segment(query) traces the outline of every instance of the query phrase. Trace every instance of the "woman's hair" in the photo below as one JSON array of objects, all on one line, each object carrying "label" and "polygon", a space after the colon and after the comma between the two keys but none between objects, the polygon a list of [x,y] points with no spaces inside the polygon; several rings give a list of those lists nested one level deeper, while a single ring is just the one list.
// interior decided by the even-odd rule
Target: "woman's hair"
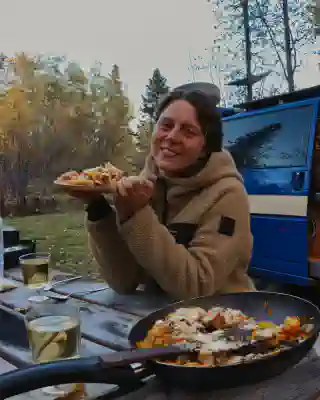
[{"label": "woman's hair", "polygon": [[185,91],[176,89],[169,93],[162,101],[159,105],[156,115],[156,122],[165,109],[173,102],[179,100],[185,100],[195,108],[198,121],[205,137],[207,152],[218,152],[222,150],[222,143],[223,139],[222,124],[220,116],[216,108],[216,99],[212,99],[200,91]]}]

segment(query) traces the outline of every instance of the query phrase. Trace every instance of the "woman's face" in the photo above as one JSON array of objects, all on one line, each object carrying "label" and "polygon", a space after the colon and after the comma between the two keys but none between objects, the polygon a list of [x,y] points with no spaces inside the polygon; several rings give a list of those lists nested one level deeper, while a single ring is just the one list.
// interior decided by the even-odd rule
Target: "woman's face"
[{"label": "woman's face", "polygon": [[198,122],[195,109],[191,104],[184,100],[176,100],[171,103],[162,113],[157,123],[152,143],[152,155],[158,168],[170,176],[177,175],[188,167],[196,163],[200,156],[202,155],[205,143],[204,135]]}]

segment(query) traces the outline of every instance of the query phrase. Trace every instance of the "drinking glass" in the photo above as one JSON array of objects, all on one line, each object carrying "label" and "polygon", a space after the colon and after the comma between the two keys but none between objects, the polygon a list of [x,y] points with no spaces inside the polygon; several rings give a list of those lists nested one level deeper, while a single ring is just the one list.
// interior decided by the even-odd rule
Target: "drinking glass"
[{"label": "drinking glass", "polygon": [[[29,342],[32,354],[32,359],[34,363],[41,363],[74,358],[79,358],[79,354],[81,341],[80,314],[78,307],[66,304],[59,304],[48,302],[33,304],[26,315],[26,325]],[[47,394],[63,396],[74,391],[78,384],[64,384],[41,389]]]},{"label": "drinking glass", "polygon": [[24,285],[31,289],[40,289],[48,282],[49,276],[49,266],[51,258],[50,253],[28,253],[30,254],[23,255],[19,257],[19,261],[22,268],[23,279]]}]

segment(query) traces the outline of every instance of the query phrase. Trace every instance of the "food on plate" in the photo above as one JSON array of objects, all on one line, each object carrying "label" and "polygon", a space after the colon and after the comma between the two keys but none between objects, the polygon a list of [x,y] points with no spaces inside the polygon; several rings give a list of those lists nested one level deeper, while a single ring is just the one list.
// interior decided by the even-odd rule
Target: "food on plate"
[{"label": "food on plate", "polygon": [[106,163],[102,165],[94,168],[84,170],[80,172],[74,171],[70,171],[62,175],[57,179],[56,183],[62,183],[66,184],[83,186],[94,187],[112,186],[122,178],[123,172],[114,166],[110,163]]},{"label": "food on plate", "polygon": [[240,310],[220,307],[214,307],[207,311],[199,307],[179,308],[163,319],[157,321],[149,331],[145,339],[136,345],[140,348],[148,348],[171,345],[180,343],[193,345],[196,350],[186,355],[181,355],[177,359],[160,362],[186,366],[197,366],[214,367],[248,362],[268,356],[277,354],[287,348],[306,339],[314,329],[314,325],[295,316],[288,316],[281,325],[277,325],[270,321],[258,321],[244,314]]}]

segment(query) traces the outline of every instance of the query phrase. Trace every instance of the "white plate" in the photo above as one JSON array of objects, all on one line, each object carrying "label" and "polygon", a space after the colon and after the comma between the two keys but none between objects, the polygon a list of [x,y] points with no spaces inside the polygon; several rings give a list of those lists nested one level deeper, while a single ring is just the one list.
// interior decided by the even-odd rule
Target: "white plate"
[{"label": "white plate", "polygon": [[58,186],[63,189],[69,190],[73,190],[78,192],[82,191],[83,192],[89,192],[108,193],[115,193],[116,191],[116,181],[115,181],[108,185],[91,186],[82,184],[72,184],[72,180],[68,181],[58,179],[54,181],[54,184]]}]

